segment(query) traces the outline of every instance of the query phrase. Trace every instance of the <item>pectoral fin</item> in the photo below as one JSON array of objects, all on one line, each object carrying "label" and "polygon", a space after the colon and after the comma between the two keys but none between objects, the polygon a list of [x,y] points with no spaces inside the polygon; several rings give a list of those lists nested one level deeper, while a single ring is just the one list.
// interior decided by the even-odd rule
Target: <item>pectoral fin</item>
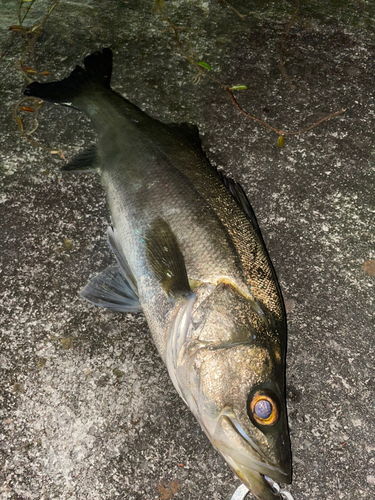
[{"label": "pectoral fin", "polygon": [[150,266],[155,276],[168,296],[172,298],[176,298],[192,294],[189,284],[184,258],[175,235],[166,221],[160,218],[152,222],[149,229],[146,234],[146,255]]},{"label": "pectoral fin", "polygon": [[185,343],[189,330],[193,308],[196,301],[196,294],[191,291],[189,284],[184,258],[176,237],[168,223],[164,219],[158,218],[152,222],[149,229],[146,233],[146,256],[152,271],[162,287],[169,297],[176,301],[176,305],[164,355],[167,368],[174,386],[187,404],[189,404],[189,395],[184,393],[184,387],[181,381],[185,376],[178,371],[184,368],[184,353]]},{"label": "pectoral fin", "polygon": [[93,304],[99,306],[115,311],[124,312],[130,312],[134,313],[142,311],[138,297],[134,291],[133,286],[130,284],[119,265],[109,267],[89,281],[85,288],[80,293],[81,296]]},{"label": "pectoral fin", "polygon": [[71,160],[68,164],[61,168],[61,171],[72,173],[79,173],[83,172],[87,173],[92,172],[96,172],[99,168],[99,162],[96,145],[91,145],[90,147],[81,152]]}]

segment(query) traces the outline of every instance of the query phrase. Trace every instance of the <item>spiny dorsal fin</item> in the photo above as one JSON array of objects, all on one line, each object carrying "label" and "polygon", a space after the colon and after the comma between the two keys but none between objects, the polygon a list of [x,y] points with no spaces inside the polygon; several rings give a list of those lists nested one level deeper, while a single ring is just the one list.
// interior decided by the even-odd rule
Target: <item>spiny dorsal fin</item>
[{"label": "spiny dorsal fin", "polygon": [[86,149],[73,158],[68,164],[61,168],[61,171],[72,173],[79,173],[83,172],[87,173],[92,172],[96,172],[99,168],[99,162],[96,145],[92,145]]},{"label": "spiny dorsal fin", "polygon": [[177,124],[173,123],[167,125],[167,126],[174,136],[176,138],[181,138],[182,142],[194,150],[195,153],[201,158],[202,162],[206,163],[210,168],[213,168],[210,163],[208,159],[204,150],[203,151],[198,127],[189,123],[181,123]]},{"label": "spiny dorsal fin", "polygon": [[149,229],[146,234],[146,254],[150,267],[164,290],[170,297],[175,298],[187,295],[191,293],[184,259],[177,240],[168,223],[163,219],[157,218],[151,224]]},{"label": "spiny dorsal fin", "polygon": [[171,123],[167,125],[172,132],[173,133],[184,137],[184,138],[189,140],[191,144],[200,149],[201,149],[201,141],[199,135],[199,131],[197,126],[185,122],[183,123]]},{"label": "spiny dorsal fin", "polygon": [[252,223],[258,234],[261,238],[261,234],[255,214],[247,197],[241,185],[225,175],[224,173],[211,165],[202,147],[201,140],[199,134],[199,129],[194,125],[187,123],[182,123],[180,124],[169,124],[168,127],[175,133],[184,136],[184,137],[199,155],[216,174],[234,199]]}]

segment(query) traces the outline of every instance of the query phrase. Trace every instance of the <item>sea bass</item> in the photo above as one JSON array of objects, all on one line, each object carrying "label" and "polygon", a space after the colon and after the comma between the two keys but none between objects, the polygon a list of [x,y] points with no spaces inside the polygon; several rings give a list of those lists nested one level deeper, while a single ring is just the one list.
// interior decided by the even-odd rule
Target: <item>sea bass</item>
[{"label": "sea bass", "polygon": [[265,476],[282,483],[291,483],[291,456],[285,400],[285,371],[286,325],[284,307],[278,283],[251,206],[241,186],[212,167],[201,147],[197,128],[186,125],[166,125],[152,118],[111,89],[112,53],[108,48],[85,57],[84,68],[77,66],[69,77],[57,82],[29,84],[24,94],[79,109],[89,117],[98,135],[97,145],[91,146],[61,169],[67,172],[98,172],[105,190],[112,221],[107,234],[109,244],[116,257],[117,265],[111,266],[90,281],[80,295],[94,304],[118,311],[144,313],[159,353],[166,365],[173,384],[198,421],[211,442],[242,481],[261,500],[274,500],[275,496]]}]

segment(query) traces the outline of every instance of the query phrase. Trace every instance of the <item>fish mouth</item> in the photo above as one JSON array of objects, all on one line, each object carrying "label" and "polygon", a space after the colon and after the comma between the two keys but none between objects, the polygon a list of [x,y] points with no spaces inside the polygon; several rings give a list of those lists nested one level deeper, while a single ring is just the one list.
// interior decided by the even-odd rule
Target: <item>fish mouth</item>
[{"label": "fish mouth", "polygon": [[270,463],[241,427],[232,410],[226,409],[222,411],[217,423],[214,434],[212,437],[212,442],[230,466],[241,480],[259,500],[274,500],[280,497],[266,478],[267,477],[279,483],[289,484],[291,481],[291,461],[289,456],[282,464],[274,464]]}]

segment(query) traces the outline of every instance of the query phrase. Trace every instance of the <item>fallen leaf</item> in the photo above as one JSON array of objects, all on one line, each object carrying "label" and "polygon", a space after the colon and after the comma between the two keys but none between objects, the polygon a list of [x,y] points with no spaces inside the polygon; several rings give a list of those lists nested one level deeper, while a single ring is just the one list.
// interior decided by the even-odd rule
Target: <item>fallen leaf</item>
[{"label": "fallen leaf", "polygon": [[19,383],[15,383],[12,387],[12,392],[17,393],[21,393],[25,392],[25,389],[23,384]]},{"label": "fallen leaf", "polygon": [[211,66],[207,63],[203,61],[199,61],[198,64],[202,67],[209,71],[213,70],[212,69]]},{"label": "fallen leaf", "polygon": [[180,484],[178,480],[177,479],[170,482],[172,483],[166,484],[160,484],[158,485],[158,489],[160,497],[161,500],[169,500],[180,491]]},{"label": "fallen leaf", "polygon": [[30,112],[35,112],[34,108],[27,106],[23,106],[19,107],[20,112],[21,111]]},{"label": "fallen leaf", "polygon": [[74,342],[74,338],[72,337],[66,337],[60,339],[60,343],[63,350],[67,350],[73,347]]},{"label": "fallen leaf", "polygon": [[26,66],[21,66],[21,69],[25,72],[31,74],[36,74],[37,72],[36,70],[30,67]]},{"label": "fallen leaf", "polygon": [[248,89],[247,86],[243,85],[232,85],[234,86],[230,87],[230,90],[246,90]]},{"label": "fallen leaf", "polygon": [[24,28],[22,26],[18,25],[13,25],[8,28],[9,31],[24,31]]},{"label": "fallen leaf", "polygon": [[364,262],[364,264],[362,266],[362,270],[367,274],[370,276],[375,276],[375,260],[371,260]]}]

